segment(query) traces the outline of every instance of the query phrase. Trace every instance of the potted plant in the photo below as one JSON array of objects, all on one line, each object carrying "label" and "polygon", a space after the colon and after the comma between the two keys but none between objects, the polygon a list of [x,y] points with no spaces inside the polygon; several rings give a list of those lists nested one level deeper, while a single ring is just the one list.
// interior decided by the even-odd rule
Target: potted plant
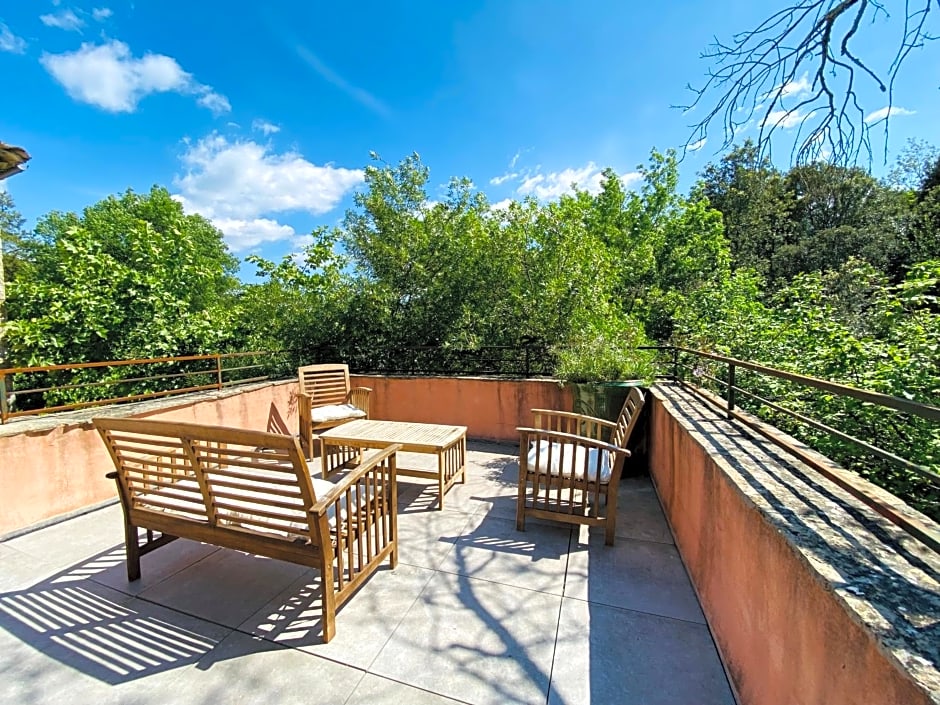
[{"label": "potted plant", "polygon": [[582,329],[570,344],[554,348],[557,361],[555,376],[561,382],[570,384],[573,394],[575,412],[612,420],[616,419],[631,386],[648,386],[655,377],[654,351],[637,349],[648,343],[640,326],[631,319],[617,325],[593,326]]}]

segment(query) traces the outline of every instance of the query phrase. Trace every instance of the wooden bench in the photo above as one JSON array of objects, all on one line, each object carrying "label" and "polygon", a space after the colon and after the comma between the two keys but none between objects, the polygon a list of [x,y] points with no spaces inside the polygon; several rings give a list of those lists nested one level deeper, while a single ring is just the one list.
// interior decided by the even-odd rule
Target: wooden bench
[{"label": "wooden bench", "polygon": [[323,640],[328,643],[335,634],[335,612],[387,557],[393,570],[397,564],[397,520],[396,445],[389,446],[334,483],[311,477],[297,438],[283,434],[195,424],[123,418],[97,418],[93,420],[117,468],[107,476],[115,480],[124,512],[128,578],[132,581],[140,578],[140,557],[178,537],[185,538],[309,566],[319,570],[323,587]]},{"label": "wooden bench", "polygon": [[[370,388],[364,387],[351,388],[348,365],[336,363],[301,366],[298,370],[299,392],[298,400],[300,441],[307,458],[312,458],[315,450],[314,445],[317,431],[328,429],[355,419],[369,418]],[[344,455],[343,462],[349,461],[350,457]]]}]

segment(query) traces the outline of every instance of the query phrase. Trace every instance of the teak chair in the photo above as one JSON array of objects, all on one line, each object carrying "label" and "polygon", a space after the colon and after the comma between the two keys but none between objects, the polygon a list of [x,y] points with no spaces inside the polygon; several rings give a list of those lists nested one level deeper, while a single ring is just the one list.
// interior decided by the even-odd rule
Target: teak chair
[{"label": "teak chair", "polygon": [[605,526],[605,544],[614,545],[619,480],[625,459],[631,455],[627,445],[645,401],[643,393],[635,387],[630,392],[616,422],[569,412],[533,409],[533,427],[520,428],[519,474],[517,504],[517,530],[524,531],[527,516],[578,524]]},{"label": "teak chair", "polygon": [[368,418],[371,389],[366,387],[350,388],[348,364],[318,364],[298,367],[299,391],[298,399],[299,419],[299,432],[302,449],[308,458],[313,457],[316,432],[334,427],[351,420]]}]

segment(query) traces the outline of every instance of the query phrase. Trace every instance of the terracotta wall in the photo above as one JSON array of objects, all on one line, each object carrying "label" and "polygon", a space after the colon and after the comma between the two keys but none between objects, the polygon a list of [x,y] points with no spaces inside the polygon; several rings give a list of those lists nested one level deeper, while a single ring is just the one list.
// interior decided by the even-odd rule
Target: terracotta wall
[{"label": "terracotta wall", "polygon": [[913,705],[930,701],[879,649],[874,636],[853,620],[832,594],[831,589],[735,486],[701,444],[653,396],[650,429],[650,470],[680,551],[741,702],[748,705],[872,703]]},{"label": "terracotta wall", "polygon": [[372,388],[370,413],[373,418],[389,420],[463,425],[468,427],[468,436],[473,438],[514,442],[518,440],[517,427],[531,424],[531,408],[542,408],[572,410],[571,390],[551,380],[518,380],[471,378],[374,377],[353,376],[353,384]]},{"label": "terracotta wall", "polygon": [[[6,429],[33,428],[20,433],[0,436],[0,536],[66,514],[116,498],[114,482],[105,478],[105,473],[113,469],[113,465],[97,432],[89,421],[66,421],[67,415],[58,415],[62,422],[52,425],[48,416],[37,423],[32,420],[15,421]],[[202,394],[199,401],[166,400],[156,409],[134,416],[259,429],[289,429],[293,433],[297,432],[296,404],[291,402],[291,393],[297,386],[291,382],[266,385],[243,392],[232,391],[208,400]],[[135,407],[127,406],[127,413],[132,414]]]},{"label": "terracotta wall", "polygon": [[[114,484],[104,476],[113,466],[97,433],[89,421],[68,421],[68,415],[43,418],[39,424],[30,420],[13,422],[25,432],[0,436],[0,536],[115,498]],[[515,428],[530,422],[530,408],[571,408],[570,392],[552,381],[479,379],[354,377],[354,385],[373,387],[371,417],[379,419],[467,425],[470,438],[511,441],[518,439]],[[141,412],[138,406],[121,407],[124,413],[135,416],[297,433],[297,408],[291,394],[297,389],[293,380],[260,386],[249,391],[231,390],[214,398],[184,401],[180,399],[148,404],[149,411]]]}]

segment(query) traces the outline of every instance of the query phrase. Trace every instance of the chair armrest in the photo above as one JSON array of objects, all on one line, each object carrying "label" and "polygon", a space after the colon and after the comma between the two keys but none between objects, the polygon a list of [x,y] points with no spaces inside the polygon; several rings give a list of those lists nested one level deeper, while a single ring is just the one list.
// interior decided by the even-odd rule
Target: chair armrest
[{"label": "chair armrest", "polygon": [[595,438],[552,430],[527,427],[518,427],[517,429],[520,433],[520,447],[525,446],[530,436],[534,435],[548,440],[563,443],[570,443],[597,448],[629,457],[632,453],[627,449]]},{"label": "chair armrest", "polygon": [[355,387],[350,390],[347,395],[347,402],[365,412],[367,418],[369,418],[370,406],[370,395],[373,389],[366,387]]},{"label": "chair armrest", "polygon": [[[317,501],[309,511],[314,514],[325,515],[330,506],[341,501],[348,490],[359,483],[362,478],[371,473],[375,473],[378,466],[402,448],[401,444],[394,444],[389,446],[359,465],[342,478],[331,490],[321,497]],[[391,481],[394,487],[397,478],[392,464]],[[397,507],[393,504],[390,511],[397,511]]]},{"label": "chair armrest", "polygon": [[586,415],[563,411],[542,409],[530,409],[534,415],[563,418],[593,423],[613,429],[616,428],[617,424],[608,420]]}]

